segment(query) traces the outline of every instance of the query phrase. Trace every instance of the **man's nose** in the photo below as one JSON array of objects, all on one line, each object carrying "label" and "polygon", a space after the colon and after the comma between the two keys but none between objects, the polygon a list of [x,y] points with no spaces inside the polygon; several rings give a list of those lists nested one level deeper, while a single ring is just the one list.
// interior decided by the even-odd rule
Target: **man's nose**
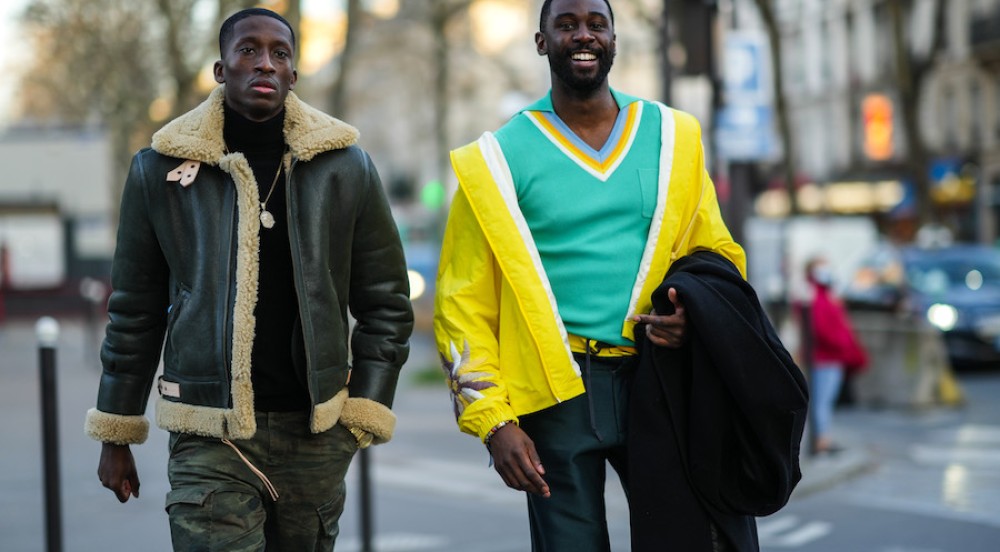
[{"label": "man's nose", "polygon": [[256,68],[257,69],[263,72],[272,72],[275,70],[271,58],[271,52],[266,50],[261,52],[257,59]]},{"label": "man's nose", "polygon": [[581,25],[578,29],[573,38],[576,42],[589,43],[594,41],[595,37],[591,31],[584,25]]}]

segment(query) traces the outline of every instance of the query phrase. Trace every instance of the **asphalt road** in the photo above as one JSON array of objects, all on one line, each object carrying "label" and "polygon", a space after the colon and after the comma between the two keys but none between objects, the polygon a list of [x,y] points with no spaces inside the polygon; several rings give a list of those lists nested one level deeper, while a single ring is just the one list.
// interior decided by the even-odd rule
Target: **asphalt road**
[{"label": "asphalt road", "polygon": [[[925,411],[839,411],[835,422],[847,450],[837,457],[803,461],[804,479],[786,509],[759,522],[763,551],[797,550],[815,552],[960,552],[995,551],[1000,540],[1000,402],[1000,372],[961,377],[968,400],[966,408]],[[416,386],[411,380],[419,368],[435,364],[436,356],[425,336],[417,338],[394,406],[399,420],[394,442],[370,450],[376,551],[383,552],[523,552],[529,549],[524,497],[506,488],[490,466],[483,446],[455,429],[447,391],[441,386]],[[171,545],[162,501],[166,491],[166,433],[153,429],[148,443],[134,448],[142,482],[140,499],[121,505],[97,482],[96,469],[100,446],[82,434],[84,412],[93,404],[99,374],[94,355],[94,337],[82,323],[64,319],[57,352],[58,396],[63,549],[68,552],[115,551],[168,552]],[[0,436],[0,552],[32,552],[45,550],[40,389],[38,382],[38,350],[32,321],[0,327]],[[357,460],[348,476],[349,497],[337,552],[360,551],[360,475]],[[614,550],[629,550],[626,502],[612,473],[608,480],[609,526]]]}]

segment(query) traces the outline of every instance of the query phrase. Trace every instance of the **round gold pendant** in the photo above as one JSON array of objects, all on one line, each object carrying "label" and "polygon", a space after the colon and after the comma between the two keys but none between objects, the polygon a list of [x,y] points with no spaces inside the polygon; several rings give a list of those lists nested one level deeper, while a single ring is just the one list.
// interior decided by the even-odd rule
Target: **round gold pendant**
[{"label": "round gold pendant", "polygon": [[275,224],[275,220],[273,216],[269,211],[263,210],[260,215],[260,219],[261,223],[264,227],[268,229],[272,228]]}]

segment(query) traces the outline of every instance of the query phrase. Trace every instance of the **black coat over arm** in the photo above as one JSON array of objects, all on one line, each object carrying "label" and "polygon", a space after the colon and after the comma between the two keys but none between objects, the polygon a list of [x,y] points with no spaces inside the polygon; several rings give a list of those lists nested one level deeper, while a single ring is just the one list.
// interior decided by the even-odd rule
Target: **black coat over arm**
[{"label": "black coat over arm", "polygon": [[782,509],[800,478],[799,455],[808,404],[807,383],[767,318],[752,287],[741,276],[735,266],[718,254],[702,251],[678,260],[651,298],[657,313],[673,312],[666,290],[675,287],[688,319],[688,341],[678,349],[658,347],[646,340],[642,326],[635,331],[641,358],[633,386],[629,424],[629,492],[632,515],[632,549],[638,552],[672,550],[690,552],[713,551],[712,523],[737,551],[759,551],[755,519]]}]

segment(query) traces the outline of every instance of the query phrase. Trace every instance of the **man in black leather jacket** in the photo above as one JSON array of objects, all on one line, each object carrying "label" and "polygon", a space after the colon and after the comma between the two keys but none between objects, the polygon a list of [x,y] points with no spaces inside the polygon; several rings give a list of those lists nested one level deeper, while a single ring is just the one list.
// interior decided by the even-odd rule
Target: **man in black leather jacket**
[{"label": "man in black leather jacket", "polygon": [[[123,193],[109,304],[110,320],[101,353],[103,369],[96,407],[87,413],[86,433],[103,443],[98,476],[122,503],[139,494],[139,480],[129,445],[143,443],[149,431],[145,411],[162,353],[163,373],[157,382],[156,424],[171,432],[168,507],[174,549],[277,550],[332,550],[344,501],[344,474],[357,448],[390,440],[396,419],[390,410],[400,367],[406,359],[413,319],[403,250],[379,178],[353,127],[305,105],[291,92],[298,78],[293,66],[295,36],[287,21],[269,10],[247,9],[227,19],[219,34],[221,57],[213,69],[219,86],[201,106],[169,123],[153,136],[152,146],[136,153]],[[351,330],[348,313],[357,321]]]}]

